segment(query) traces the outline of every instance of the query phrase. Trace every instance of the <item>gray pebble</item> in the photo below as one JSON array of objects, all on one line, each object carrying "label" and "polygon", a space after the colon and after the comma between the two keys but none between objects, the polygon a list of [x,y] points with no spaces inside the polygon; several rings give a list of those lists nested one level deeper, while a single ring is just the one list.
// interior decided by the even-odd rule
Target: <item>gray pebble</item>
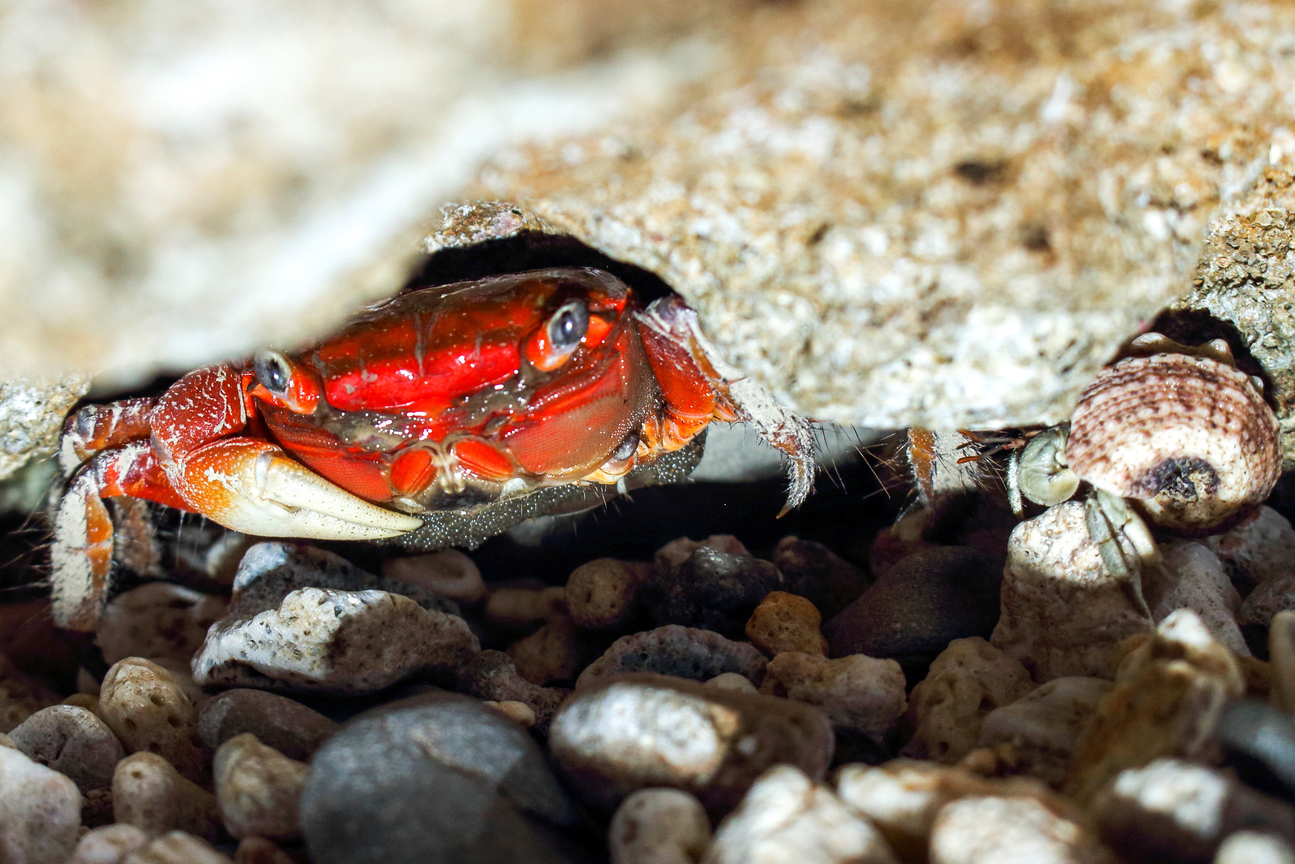
[{"label": "gray pebble", "polygon": [[72,858],[66,864],[117,864],[126,856],[145,845],[149,839],[149,835],[135,826],[122,823],[118,823],[95,828],[83,835],[78,842]]},{"label": "gray pebble", "polygon": [[786,576],[787,586],[786,591],[806,598],[817,608],[825,620],[834,616],[860,596],[871,585],[871,580],[860,570],[821,544],[788,535],[778,543],[771,562]]},{"label": "gray pebble", "polygon": [[705,681],[724,673],[732,672],[742,675],[758,686],[763,680],[767,663],[762,653],[749,643],[732,641],[713,631],[673,625],[665,626],[623,637],[615,641],[601,657],[585,668],[576,681],[577,691],[587,688],[607,677],[626,673],[647,672]]},{"label": "gray pebble", "polygon": [[661,786],[683,789],[696,796],[714,816],[731,810],[764,769],[781,761],[796,765],[814,778],[821,778],[831,761],[833,736],[829,722],[818,709],[784,699],[739,693],[673,677],[658,675],[627,675],[609,679],[576,694],[554,718],[549,737],[550,755],[578,793],[595,808],[610,814],[627,794],[642,788]]},{"label": "gray pebble", "polygon": [[534,728],[540,735],[546,735],[553,716],[572,692],[567,688],[543,687],[527,681],[520,676],[511,657],[502,651],[486,650],[480,652],[459,669],[457,690],[486,701],[501,702],[520,702],[528,706],[534,714]]},{"label": "gray pebble", "polygon": [[263,743],[277,750],[289,758],[304,761],[330,736],[339,728],[337,723],[308,707],[290,698],[266,691],[240,688],[227,691],[204,702],[200,709],[199,732],[207,747],[214,750],[227,740],[242,733],[252,733]]},{"label": "gray pebble", "polygon": [[428,864],[451,862],[490,864],[562,862],[572,860],[565,847],[579,839],[578,816],[531,737],[516,724],[468,697],[438,692],[382,706],[351,721],[315,754],[300,806],[302,832],[314,864],[352,864],[356,862]]},{"label": "gray pebble", "polygon": [[86,709],[68,705],[56,705],[38,711],[13,730],[11,735],[18,749],[34,760],[70,777],[83,793],[111,786],[115,766],[126,754],[122,744],[102,720]]},{"label": "gray pebble", "polygon": [[647,615],[659,625],[676,624],[715,631],[729,638],[743,638],[745,625],[756,607],[770,591],[785,589],[785,579],[773,564],[747,555],[729,554],[707,546],[698,546],[684,562],[676,566],[658,567],[654,577],[642,588],[642,602]]},{"label": "gray pebble", "polygon": [[36,763],[16,749],[0,748],[0,860],[17,864],[63,864],[75,848],[80,831],[81,796],[72,780],[60,773]]}]

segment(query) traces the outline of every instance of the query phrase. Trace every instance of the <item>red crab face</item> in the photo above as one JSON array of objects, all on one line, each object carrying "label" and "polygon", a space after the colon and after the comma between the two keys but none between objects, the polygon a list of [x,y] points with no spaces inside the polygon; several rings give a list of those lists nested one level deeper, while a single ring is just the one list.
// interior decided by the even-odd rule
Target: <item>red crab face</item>
[{"label": "red crab face", "polygon": [[591,270],[547,270],[409,292],[379,306],[313,348],[293,356],[265,350],[257,355],[250,395],[258,400],[271,437],[323,476],[365,498],[415,511],[444,506],[444,498],[471,491],[496,497],[511,482],[518,490],[583,477],[601,466],[634,456],[643,420],[660,408],[661,396],[639,332],[636,301],[628,287],[607,274]]}]

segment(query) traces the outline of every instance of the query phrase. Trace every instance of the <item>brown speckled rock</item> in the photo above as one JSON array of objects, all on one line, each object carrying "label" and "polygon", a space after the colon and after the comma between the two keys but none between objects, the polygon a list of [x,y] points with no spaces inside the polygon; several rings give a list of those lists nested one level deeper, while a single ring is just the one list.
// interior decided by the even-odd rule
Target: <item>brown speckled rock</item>
[{"label": "brown speckled rock", "polygon": [[213,772],[220,817],[229,833],[236,838],[259,836],[275,839],[293,839],[299,836],[298,801],[309,769],[306,763],[290,759],[278,751],[259,742],[253,734],[246,733],[227,740],[214,754]]},{"label": "brown speckled rock", "polygon": [[767,595],[756,608],[745,627],[746,636],[758,648],[771,656],[786,652],[796,652],[826,656],[828,649],[827,641],[819,631],[821,615],[811,602],[803,597],[781,591],[774,591]]},{"label": "brown speckled rock", "polygon": [[112,785],[116,821],[133,825],[153,836],[171,830],[181,830],[209,839],[215,839],[220,834],[220,822],[216,799],[212,794],[180,775],[166,759],[154,753],[140,752],[132,755],[118,763]]},{"label": "brown speckled rock", "polygon": [[224,598],[200,593],[179,585],[163,582],[151,582],[118,595],[106,606],[96,629],[96,641],[109,665],[127,657],[142,657],[161,663],[168,661],[186,665],[201,645],[210,626],[225,614],[228,605]]},{"label": "brown speckled rock", "polygon": [[1058,788],[1065,780],[1075,744],[1099,701],[1115,686],[1105,679],[1086,677],[1061,677],[1048,682],[1013,702],[988,713],[981,724],[979,744],[983,746],[1010,745],[1017,761],[1017,770],[1039,778]]},{"label": "brown speckled rock", "polygon": [[87,709],[66,705],[49,706],[32,715],[12,731],[11,737],[17,748],[38,763],[48,766],[73,779],[83,794],[111,786],[115,766],[126,754],[121,742],[101,719]]},{"label": "brown speckled rock", "polygon": [[248,689],[232,689],[205,701],[200,708],[199,731],[205,745],[213,751],[230,738],[245,733],[255,734],[262,743],[274,748],[289,758],[304,761],[329,737],[338,729],[338,724],[310,708],[284,696],[264,691]]},{"label": "brown speckled rock", "polygon": [[775,656],[768,665],[762,692],[795,700],[816,706],[824,712],[835,728],[861,731],[877,742],[882,742],[903,716],[906,706],[904,673],[895,660],[873,658],[859,654],[829,660],[821,655],[786,652]]},{"label": "brown speckled rock", "polygon": [[143,752],[160,755],[181,774],[200,785],[210,783],[208,758],[198,733],[198,711],[165,669],[143,658],[127,658],[113,665],[105,676],[100,697],[99,714],[130,753]]},{"label": "brown speckled rock", "polygon": [[588,629],[620,632],[638,611],[638,590],[649,577],[653,566],[642,562],[624,561],[608,558],[600,558],[582,565],[572,572],[566,585],[566,598],[571,617],[580,626]]},{"label": "brown speckled rock", "polygon": [[532,710],[536,731],[545,734],[554,715],[571,693],[569,689],[536,685],[522,678],[518,673],[512,658],[503,652],[485,649],[458,670],[457,690],[487,701],[514,701],[523,703]]},{"label": "brown speckled rock", "polygon": [[758,685],[763,679],[767,662],[761,653],[750,644],[732,641],[712,631],[673,625],[668,625],[620,638],[610,646],[604,654],[584,669],[576,682],[576,690],[582,690],[605,678],[626,673],[650,672],[703,681],[727,672],[737,672]]},{"label": "brown speckled rock", "polygon": [[696,798],[681,790],[666,788],[641,789],[629,795],[616,810],[608,830],[608,844],[613,864],[662,864],[696,862],[705,852],[711,840],[711,827],[704,809]]}]

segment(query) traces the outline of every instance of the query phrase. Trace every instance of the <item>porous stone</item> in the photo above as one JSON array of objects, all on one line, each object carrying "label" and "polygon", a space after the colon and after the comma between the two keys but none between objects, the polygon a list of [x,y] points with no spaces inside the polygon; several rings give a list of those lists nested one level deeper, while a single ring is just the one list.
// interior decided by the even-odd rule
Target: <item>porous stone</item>
[{"label": "porous stone", "polygon": [[526,680],[538,685],[543,685],[555,680],[572,681],[583,666],[580,647],[577,642],[577,635],[573,621],[566,614],[556,614],[533,633],[509,646],[507,652],[513,659],[519,674]]},{"label": "porous stone", "polygon": [[467,555],[455,548],[429,554],[388,559],[383,563],[382,574],[386,578],[419,587],[459,603],[467,605],[475,603],[486,596],[486,587],[478,567]]},{"label": "porous stone", "polygon": [[913,689],[908,706],[908,716],[915,733],[900,755],[920,759],[924,758],[951,764],[960,760],[978,744],[983,720],[993,710],[1009,705],[1029,692],[1033,687],[1029,674],[1019,662],[979,637],[953,641],[934,661],[926,678]]},{"label": "porous stone", "polygon": [[121,742],[101,719],[86,709],[67,705],[56,705],[38,711],[13,730],[11,736],[18,749],[36,762],[56,770],[72,779],[83,794],[111,786],[115,766],[126,754]]},{"label": "porous stone", "polygon": [[306,761],[321,744],[339,728],[337,723],[308,707],[287,697],[265,691],[248,689],[233,689],[206,700],[200,707],[199,730],[202,741],[213,751],[226,741],[238,735],[251,732],[264,744],[295,760]]},{"label": "porous stone", "polygon": [[1240,831],[1230,835],[1220,846],[1212,864],[1295,864],[1295,845],[1273,835],[1250,831]]},{"label": "porous stone", "polygon": [[150,582],[119,595],[107,604],[96,628],[96,640],[107,663],[111,664],[127,657],[142,657],[167,666],[175,665],[186,666],[203,642],[209,627],[225,614],[228,605],[224,598],[199,592],[167,582]]},{"label": "porous stone", "polygon": [[709,536],[703,540],[697,541],[687,537],[681,537],[666,544],[657,550],[654,556],[654,561],[657,567],[664,569],[681,565],[691,557],[697,549],[705,547],[725,554],[744,557],[752,557],[743,543],[734,535],[721,534]]},{"label": "porous stone", "polygon": [[502,587],[491,590],[485,605],[485,616],[490,623],[499,627],[512,630],[528,630],[558,614],[566,614],[565,588],[558,586],[550,586],[546,588]]},{"label": "porous stone", "polygon": [[1027,798],[965,797],[943,807],[932,828],[930,847],[930,864],[1085,864],[1111,864],[1115,859],[1084,826],[1050,809],[1040,800]]},{"label": "porous stone", "polygon": [[610,676],[639,672],[649,672],[703,681],[727,672],[734,672],[742,675],[758,685],[764,678],[767,661],[758,649],[747,643],[734,642],[713,631],[673,625],[666,626],[623,637],[614,642],[602,656],[585,668],[576,681],[576,691],[581,691]]},{"label": "porous stone", "polygon": [[780,591],[774,591],[765,597],[755,609],[745,627],[746,637],[758,648],[771,656],[786,652],[796,652],[826,656],[828,649],[827,642],[820,632],[821,617],[819,612],[810,601],[803,597]]},{"label": "porous stone", "polygon": [[221,829],[216,799],[213,795],[184,777],[162,756],[148,752],[139,752],[128,756],[117,764],[112,783],[113,806],[117,822],[134,825],[152,836],[173,830],[181,830],[211,840],[218,837]]},{"label": "porous stone", "polygon": [[300,805],[301,825],[311,860],[319,864],[366,861],[418,864],[430,861],[478,862],[484,864],[531,861],[548,863],[572,860],[566,850],[579,839],[578,816],[529,734],[512,722],[467,697],[434,693],[385,705],[351,721],[315,754]]},{"label": "porous stone", "polygon": [[130,753],[146,752],[159,755],[189,780],[205,786],[210,780],[207,757],[198,733],[198,711],[167,670],[152,662],[141,658],[127,658],[113,665],[104,677],[100,694],[99,715]]},{"label": "porous stone", "polygon": [[1281,837],[1288,841],[1295,839],[1295,811],[1286,803],[1251,790],[1229,776],[1205,766],[1174,759],[1158,759],[1139,769],[1124,770],[1094,798],[1090,809],[1104,840],[1128,858],[1139,860],[1171,860],[1187,862],[1210,862],[1225,837],[1241,829],[1261,830]]},{"label": "porous stone", "polygon": [[116,823],[95,828],[82,835],[78,842],[71,858],[66,864],[117,864],[129,854],[145,845],[150,836],[136,826],[123,823]]},{"label": "porous stone", "polygon": [[830,619],[860,596],[871,581],[863,572],[819,543],[788,536],[780,540],[773,554],[772,561],[785,576],[788,591],[809,600],[825,619]]},{"label": "porous stone", "polygon": [[58,772],[40,765],[15,749],[0,748],[0,859],[19,864],[62,864],[72,853],[77,843],[81,821],[81,796],[72,780]]},{"label": "porous stone", "polygon": [[1164,565],[1160,568],[1146,568],[1142,578],[1142,589],[1153,618],[1157,623],[1179,608],[1189,608],[1196,612],[1216,640],[1238,655],[1247,656],[1251,654],[1236,620],[1241,606],[1241,597],[1228,577],[1218,556],[1205,545],[1195,542],[1175,542],[1160,545]]},{"label": "porous stone", "polygon": [[217,803],[222,822],[232,837],[260,836],[272,839],[293,839],[299,836],[298,801],[309,769],[306,763],[294,760],[257,740],[255,735],[244,733],[226,741],[215,751],[213,769]]},{"label": "porous stone", "polygon": [[608,843],[612,864],[695,864],[706,851],[711,839],[711,827],[704,808],[695,797],[677,789],[650,788],[639,790],[629,795],[616,810],[608,829]]},{"label": "porous stone", "polygon": [[576,624],[586,629],[613,632],[624,632],[639,611],[638,597],[641,586],[652,575],[652,564],[608,558],[600,558],[583,564],[572,572],[566,584],[566,598],[570,615]]},{"label": "porous stone", "polygon": [[928,549],[911,555],[885,573],[856,600],[822,627],[834,658],[859,654],[896,659],[909,674],[919,673],[954,639],[976,636],[988,637],[999,615],[998,600],[1002,562],[967,548],[948,547]]},{"label": "porous stone", "polygon": [[658,566],[655,576],[642,589],[642,600],[646,614],[659,625],[675,624],[717,632],[729,638],[741,638],[744,634],[744,626],[756,607],[770,592],[784,588],[785,579],[773,564],[744,554],[731,554],[707,545],[700,545],[680,564],[673,566]]},{"label": "porous stone", "polygon": [[814,705],[823,711],[835,728],[862,732],[875,741],[883,741],[904,714],[906,705],[904,672],[895,660],[878,659],[859,654],[833,659],[814,654],[784,652],[773,658],[768,665],[762,692]]},{"label": "porous stone", "polygon": [[44,682],[34,676],[28,675],[19,670],[8,657],[0,654],[0,733],[8,733],[35,712],[60,701],[58,694]]},{"label": "porous stone", "polygon": [[948,803],[967,796],[1016,796],[1049,799],[1047,787],[1029,778],[1008,778],[1004,780],[987,780],[960,767],[896,758],[876,767],[857,764],[845,765],[837,771],[835,781],[838,796],[849,806],[865,817],[880,830],[903,861],[921,860],[926,856],[932,827],[941,809]]},{"label": "porous stone", "polygon": [[1245,680],[1236,657],[1212,637],[1197,615],[1189,610],[1180,610],[1167,617],[1152,636],[1138,639],[1122,662],[1112,691],[1099,701],[1075,748],[1066,791],[1084,804],[1109,781],[1125,769],[1141,767],[1162,756],[1196,757],[1209,745],[1223,706],[1245,693]]},{"label": "porous stone", "polygon": [[230,858],[216,850],[211,844],[201,838],[180,830],[173,830],[152,839],[139,849],[131,853],[123,860],[121,864],[235,864]]},{"label": "porous stone", "polygon": [[276,607],[259,611],[237,603],[238,609],[214,625],[193,662],[195,680],[205,686],[214,684],[362,692],[376,691],[421,671],[450,672],[479,649],[479,643],[464,620],[452,614],[426,609],[406,596],[375,590],[349,591],[305,587],[287,594]]},{"label": "porous stone", "polygon": [[1295,560],[1295,530],[1287,519],[1275,510],[1265,505],[1260,507],[1246,519],[1226,532],[1206,538],[1202,542],[1215,551],[1232,581],[1248,594],[1257,586],[1288,574],[1290,561]]},{"label": "porous stone", "polygon": [[714,840],[703,860],[704,864],[772,864],[794,860],[806,864],[898,864],[898,860],[881,835],[871,824],[842,803],[830,789],[817,783],[793,766],[777,766],[764,773],[749,790],[739,806],[718,826]]},{"label": "porous stone", "polygon": [[530,708],[534,716],[535,730],[543,735],[547,733],[552,718],[572,691],[566,688],[544,687],[530,683],[519,675],[511,658],[503,652],[485,649],[458,670],[456,690],[482,699],[499,702],[512,701],[521,702]]},{"label": "porous stone", "polygon": [[0,481],[9,478],[32,459],[54,453],[57,449],[64,418],[76,402],[89,391],[90,377],[81,374],[33,377],[7,374],[0,377]]},{"label": "porous stone", "polygon": [[[990,638],[993,645],[1022,663],[1037,683],[1064,676],[1090,676],[1113,679],[1119,658],[1118,646],[1127,637],[1151,632],[1154,625],[1150,617],[1136,604],[1120,581],[1110,576],[1087,529],[1084,503],[1071,501],[1050,508],[1041,515],[1021,523],[1011,534],[1001,593],[1002,615]],[[1125,555],[1131,559],[1134,554],[1132,547],[1121,541]]]},{"label": "porous stone", "polygon": [[696,796],[713,816],[731,810],[764,769],[778,762],[797,766],[812,778],[821,778],[831,760],[832,734],[828,720],[814,708],[791,701],[727,691],[676,678],[657,675],[629,675],[612,678],[576,694],[553,719],[549,742],[551,757],[579,795],[600,811],[611,813],[626,795],[641,788],[664,786],[682,789]]},{"label": "porous stone", "polygon": [[1048,682],[1018,699],[986,714],[980,727],[979,746],[991,747],[1007,744],[1012,747],[1018,761],[1018,770],[1058,787],[1064,782],[1076,741],[1099,701],[1110,692],[1115,684],[1104,679],[1088,677],[1061,677]]}]

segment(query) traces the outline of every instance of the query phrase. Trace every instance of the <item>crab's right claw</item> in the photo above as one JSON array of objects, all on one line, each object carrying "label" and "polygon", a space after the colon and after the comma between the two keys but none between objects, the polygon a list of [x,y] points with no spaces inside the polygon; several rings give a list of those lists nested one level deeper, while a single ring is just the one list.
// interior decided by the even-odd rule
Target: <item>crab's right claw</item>
[{"label": "crab's right claw", "polygon": [[176,486],[190,506],[227,528],[251,535],[341,540],[373,540],[397,536],[422,527],[420,519],[375,505],[347,491],[286,456],[278,446],[261,440],[233,438],[217,440],[190,453],[185,459]]}]

